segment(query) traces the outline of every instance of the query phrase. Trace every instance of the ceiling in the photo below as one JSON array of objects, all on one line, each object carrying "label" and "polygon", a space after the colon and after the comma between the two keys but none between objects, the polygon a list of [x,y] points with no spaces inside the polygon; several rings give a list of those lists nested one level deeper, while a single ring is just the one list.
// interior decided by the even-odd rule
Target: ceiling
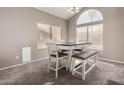
[{"label": "ceiling", "polygon": [[71,18],[71,17],[75,15],[73,14],[72,14],[67,11],[68,7],[35,7],[35,8],[50,14],[61,18],[67,20]]}]

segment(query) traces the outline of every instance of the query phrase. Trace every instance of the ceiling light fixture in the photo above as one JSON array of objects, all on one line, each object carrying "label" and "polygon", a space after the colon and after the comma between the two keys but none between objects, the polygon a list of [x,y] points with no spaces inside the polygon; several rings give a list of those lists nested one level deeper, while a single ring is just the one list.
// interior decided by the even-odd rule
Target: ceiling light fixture
[{"label": "ceiling light fixture", "polygon": [[66,10],[72,14],[78,13],[80,10],[80,8],[78,7],[70,7]]}]

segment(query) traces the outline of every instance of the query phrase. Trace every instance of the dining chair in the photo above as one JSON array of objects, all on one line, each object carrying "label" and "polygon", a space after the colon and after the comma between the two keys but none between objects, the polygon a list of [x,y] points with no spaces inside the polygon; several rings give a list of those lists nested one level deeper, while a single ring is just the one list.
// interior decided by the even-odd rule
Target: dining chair
[{"label": "dining chair", "polygon": [[48,46],[49,59],[48,68],[47,66],[47,71],[48,73],[50,69],[54,71],[55,71],[55,76],[57,79],[58,75],[58,70],[60,70],[62,68],[66,67],[67,69],[67,66],[68,54],[61,52],[59,50],[55,42],[51,41],[47,42],[46,41],[47,48]]},{"label": "dining chair", "polygon": [[[83,51],[79,53],[72,55],[72,75],[75,75],[75,73],[81,75],[82,79],[85,80],[85,78],[89,71],[93,70],[91,69],[95,67],[97,59],[97,51],[95,50],[85,50],[87,51]],[[89,62],[93,62],[93,64],[87,69],[86,67]],[[77,60],[82,61],[78,64],[75,64],[76,61],[74,60]],[[92,60],[89,59],[93,58],[92,59]]]}]

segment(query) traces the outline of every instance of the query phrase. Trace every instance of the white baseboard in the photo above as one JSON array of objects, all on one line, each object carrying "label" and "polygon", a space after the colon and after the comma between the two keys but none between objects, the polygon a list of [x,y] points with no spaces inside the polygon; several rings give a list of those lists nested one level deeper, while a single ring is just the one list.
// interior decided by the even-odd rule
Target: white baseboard
[{"label": "white baseboard", "polygon": [[[20,66],[31,63],[36,62],[43,60],[48,59],[48,57],[44,57],[46,58],[43,58],[35,60],[28,62],[15,65],[6,67],[0,69],[0,71],[3,70],[15,67]],[[100,60],[111,62],[117,63],[124,64],[124,62],[120,61],[117,61],[108,59],[102,58],[97,58]]]},{"label": "white baseboard", "polygon": [[6,67],[0,69],[0,71],[3,70],[15,67],[20,66],[31,63],[36,62],[43,60],[48,59],[48,57],[44,57],[46,58],[43,58],[31,61],[28,62],[15,65]]},{"label": "white baseboard", "polygon": [[111,62],[117,63],[124,64],[124,62],[120,61],[117,61],[109,59],[99,58],[97,59],[101,60]]}]

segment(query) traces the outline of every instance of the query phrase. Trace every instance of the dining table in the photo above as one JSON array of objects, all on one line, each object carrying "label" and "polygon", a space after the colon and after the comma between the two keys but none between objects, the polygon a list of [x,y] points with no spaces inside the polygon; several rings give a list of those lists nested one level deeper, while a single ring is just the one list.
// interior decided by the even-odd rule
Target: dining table
[{"label": "dining table", "polygon": [[71,72],[72,70],[73,63],[71,59],[71,57],[73,54],[73,50],[76,49],[80,49],[85,50],[86,46],[93,44],[89,42],[69,42],[63,41],[65,42],[57,42],[56,45],[60,48],[58,49],[63,49],[68,50],[69,56],[68,65],[67,66],[69,71]]}]

